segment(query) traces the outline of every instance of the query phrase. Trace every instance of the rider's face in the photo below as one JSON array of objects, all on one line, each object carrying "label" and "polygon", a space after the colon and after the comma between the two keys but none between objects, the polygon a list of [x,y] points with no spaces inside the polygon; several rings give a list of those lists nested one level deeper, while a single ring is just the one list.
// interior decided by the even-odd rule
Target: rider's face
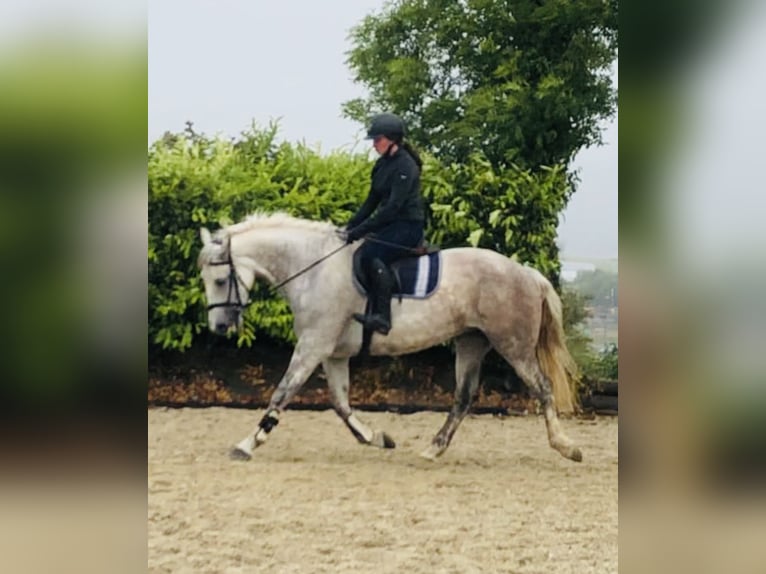
[{"label": "rider's face", "polygon": [[383,155],[392,143],[393,141],[382,135],[380,135],[373,138],[373,146],[376,151],[379,155]]}]

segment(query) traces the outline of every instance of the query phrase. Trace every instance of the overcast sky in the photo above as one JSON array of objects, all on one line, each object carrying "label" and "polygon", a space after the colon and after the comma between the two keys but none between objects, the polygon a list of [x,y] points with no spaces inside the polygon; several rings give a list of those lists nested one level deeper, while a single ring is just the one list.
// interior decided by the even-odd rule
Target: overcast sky
[{"label": "overcast sky", "polygon": [[[190,119],[198,131],[235,137],[254,120],[263,127],[272,119],[279,119],[281,138],[292,142],[303,141],[322,150],[347,149],[367,150],[359,125],[341,117],[341,103],[352,98],[366,95],[362,87],[353,83],[344,59],[349,48],[348,33],[364,16],[382,8],[384,0],[333,0],[330,4],[303,0],[283,0],[277,3],[248,0],[152,0],[148,6],[149,54],[149,142],[157,139],[166,131],[179,132]],[[581,170],[581,185],[561,219],[558,242],[567,258],[617,258],[617,122],[605,126],[605,146],[582,151],[575,163]]]}]

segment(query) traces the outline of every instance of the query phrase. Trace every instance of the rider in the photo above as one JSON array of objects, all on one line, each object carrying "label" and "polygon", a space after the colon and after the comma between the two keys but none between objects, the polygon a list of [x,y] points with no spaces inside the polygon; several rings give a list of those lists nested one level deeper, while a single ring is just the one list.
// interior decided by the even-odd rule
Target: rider
[{"label": "rider", "polygon": [[372,169],[370,191],[364,203],[346,225],[346,242],[350,243],[374,231],[374,238],[385,242],[365,241],[361,248],[361,262],[371,290],[372,311],[370,315],[354,314],[354,318],[369,328],[385,335],[391,328],[390,313],[393,279],[388,264],[411,253],[409,249],[419,245],[424,237],[425,213],[420,184],[421,158],[408,142],[404,141],[405,127],[403,120],[392,113],[383,113],[373,117],[365,139],[372,139],[374,148],[380,156]]}]

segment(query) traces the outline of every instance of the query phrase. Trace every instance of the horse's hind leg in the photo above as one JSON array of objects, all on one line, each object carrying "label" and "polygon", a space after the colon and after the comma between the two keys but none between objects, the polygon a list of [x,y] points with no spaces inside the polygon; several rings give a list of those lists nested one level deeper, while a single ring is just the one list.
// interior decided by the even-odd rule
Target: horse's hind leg
[{"label": "horse's hind leg", "polygon": [[333,407],[335,411],[360,443],[386,448],[395,448],[395,443],[389,435],[382,431],[370,429],[366,424],[359,420],[351,410],[348,397],[349,385],[349,358],[337,359],[329,358],[324,360],[322,364],[326,375]]},{"label": "horse's hind leg", "polygon": [[564,432],[561,427],[552,393],[551,382],[541,369],[533,347],[523,352],[514,352],[502,345],[494,345],[496,350],[512,365],[518,375],[525,383],[534,397],[539,399],[543,407],[549,442],[550,446],[559,452],[565,457],[578,462],[582,460],[581,450],[575,446],[573,442]]},{"label": "horse's hind leg", "polygon": [[481,363],[491,347],[487,339],[482,333],[469,333],[459,336],[456,340],[456,383],[454,404],[443,426],[433,439],[431,445],[421,453],[422,457],[432,460],[441,455],[447,448],[458,427],[470,408],[479,388]]}]

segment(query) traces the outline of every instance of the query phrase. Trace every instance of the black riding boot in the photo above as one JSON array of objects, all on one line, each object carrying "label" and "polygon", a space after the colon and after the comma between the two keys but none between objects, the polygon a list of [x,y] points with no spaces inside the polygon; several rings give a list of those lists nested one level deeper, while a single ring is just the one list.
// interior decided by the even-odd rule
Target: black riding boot
[{"label": "black riding boot", "polygon": [[390,331],[391,325],[390,314],[393,283],[393,279],[390,272],[385,264],[381,260],[376,258],[371,263],[371,288],[370,300],[372,304],[372,311],[370,315],[354,314],[354,319],[362,323],[365,327],[385,335]]}]

